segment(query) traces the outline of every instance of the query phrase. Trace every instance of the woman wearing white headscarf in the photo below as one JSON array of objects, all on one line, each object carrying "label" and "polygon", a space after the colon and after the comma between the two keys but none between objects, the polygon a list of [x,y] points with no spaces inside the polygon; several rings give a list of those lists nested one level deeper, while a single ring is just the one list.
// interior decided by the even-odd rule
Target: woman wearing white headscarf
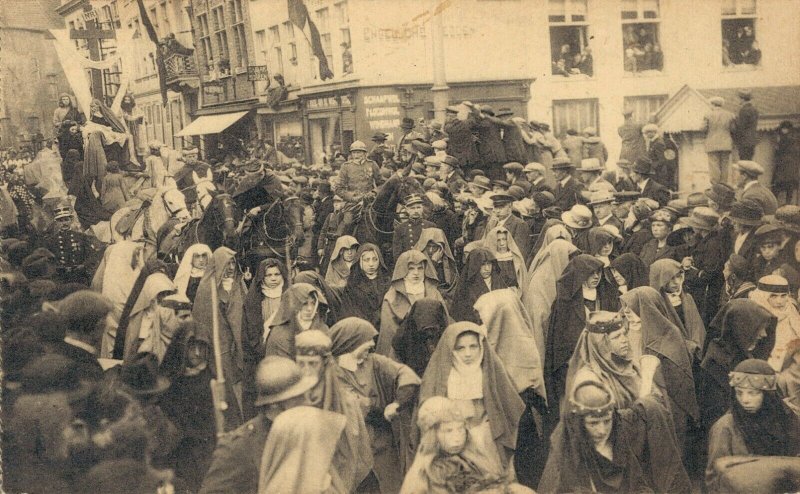
[{"label": "woman wearing white headscarf", "polygon": [[357,239],[349,235],[343,235],[337,239],[325,274],[325,280],[332,289],[341,289],[346,286],[351,267],[356,261],[356,253],[360,244]]},{"label": "woman wearing white headscarf", "polygon": [[155,354],[160,361],[166,353],[166,349],[179,322],[175,317],[174,310],[164,306],[161,303],[165,297],[176,293],[175,285],[165,274],[158,272],[148,277],[129,317],[130,321],[127,326],[124,351],[124,361],[132,361],[139,352],[147,352]]},{"label": "woman wearing white headscarf", "polygon": [[528,278],[525,258],[515,242],[511,233],[508,229],[503,226],[498,226],[488,232],[483,240],[484,247],[494,254],[501,271],[506,278],[510,286],[523,287]]},{"label": "woman wearing white headscarf", "polygon": [[778,275],[768,275],[759,279],[755,290],[749,294],[749,298],[757,303],[775,316],[778,320],[775,332],[775,343],[767,361],[774,370],[781,371],[788,343],[793,340],[800,338],[800,314],[794,302],[789,295],[789,285],[786,279]]},{"label": "woman wearing white headscarf", "polygon": [[194,302],[198,287],[205,271],[212,256],[212,252],[208,245],[199,243],[190,246],[184,254],[173,280],[179,294],[187,297],[190,301]]}]

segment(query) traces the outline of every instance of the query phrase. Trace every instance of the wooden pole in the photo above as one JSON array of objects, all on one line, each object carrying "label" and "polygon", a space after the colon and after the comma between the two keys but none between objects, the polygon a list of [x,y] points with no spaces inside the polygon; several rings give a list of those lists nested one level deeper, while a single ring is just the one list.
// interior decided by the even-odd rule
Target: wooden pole
[{"label": "wooden pole", "polygon": [[225,381],[222,360],[222,356],[218,316],[218,299],[216,279],[215,274],[211,273],[212,322],[212,344],[214,355],[216,374],[216,379],[212,379],[210,383],[214,405],[214,411],[216,430],[218,436],[225,432],[225,423],[224,412],[228,407],[226,399]]}]

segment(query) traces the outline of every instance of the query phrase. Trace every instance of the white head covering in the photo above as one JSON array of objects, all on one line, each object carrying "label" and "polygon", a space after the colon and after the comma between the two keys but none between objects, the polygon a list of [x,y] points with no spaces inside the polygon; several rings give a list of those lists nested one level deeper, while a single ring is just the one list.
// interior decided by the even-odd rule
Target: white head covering
[{"label": "white head covering", "polygon": [[[212,252],[209,246],[197,243],[189,247],[183,256],[173,281],[177,288],[179,294],[186,295],[186,292],[189,280],[192,276],[192,259],[194,254],[207,254],[210,264],[212,257]],[[196,277],[202,277],[202,273],[195,273]]]}]

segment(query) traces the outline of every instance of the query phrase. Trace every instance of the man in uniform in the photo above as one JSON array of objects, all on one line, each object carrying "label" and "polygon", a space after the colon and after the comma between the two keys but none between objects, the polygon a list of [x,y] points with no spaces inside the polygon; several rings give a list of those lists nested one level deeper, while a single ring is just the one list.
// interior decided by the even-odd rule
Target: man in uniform
[{"label": "man in uniform", "polygon": [[334,186],[334,193],[343,198],[346,203],[340,228],[339,235],[347,234],[351,231],[355,216],[355,209],[367,195],[372,193],[382,181],[378,164],[366,157],[367,150],[365,144],[361,141],[357,140],[350,145],[350,160],[343,164],[339,172],[338,182]]},{"label": "man in uniform", "polygon": [[423,218],[424,212],[422,195],[412,194],[405,198],[404,205],[408,219],[400,223],[395,229],[393,236],[393,259],[395,260],[404,252],[414,247],[417,243],[423,229],[428,228],[438,228],[437,225]]},{"label": "man in uniform", "polygon": [[57,264],[57,278],[62,283],[75,282],[89,284],[94,269],[99,259],[101,249],[99,241],[94,241],[93,238],[73,228],[74,222],[73,210],[69,202],[65,201],[54,209],[55,230],[44,238],[45,242],[43,246],[52,251],[55,256]]},{"label": "man in uniform", "polygon": [[258,492],[259,474],[263,452],[271,426],[279,414],[294,407],[307,405],[306,393],[318,383],[316,376],[304,376],[296,363],[288,358],[273,356],[269,356],[260,362],[256,371],[255,379],[258,392],[255,404],[259,409],[257,416],[233,431],[222,434],[219,438],[212,459],[211,465],[204,479],[200,490],[201,494],[227,493],[254,494]]}]

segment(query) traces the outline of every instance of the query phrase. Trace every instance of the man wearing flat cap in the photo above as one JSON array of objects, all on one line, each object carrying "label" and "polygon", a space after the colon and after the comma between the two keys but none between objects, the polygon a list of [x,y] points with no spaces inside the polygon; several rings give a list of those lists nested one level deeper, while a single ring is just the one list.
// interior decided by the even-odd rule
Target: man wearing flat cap
[{"label": "man wearing flat cap", "polygon": [[473,133],[477,127],[477,116],[463,105],[458,105],[448,106],[446,110],[446,120],[444,126],[444,130],[448,136],[448,153],[459,161],[464,171],[469,171],[475,167],[480,161],[479,155],[477,149],[477,141]]},{"label": "man wearing flat cap", "polygon": [[478,238],[485,238],[495,228],[499,226],[505,227],[511,234],[520,251],[525,259],[528,259],[532,245],[531,238],[532,233],[528,224],[523,220],[512,214],[512,205],[515,199],[512,195],[504,192],[502,193],[496,193],[490,196],[493,204],[493,210],[482,231],[475,232]]},{"label": "man wearing flat cap", "polygon": [[272,424],[279,414],[289,409],[309,403],[306,393],[318,383],[317,376],[304,376],[298,365],[286,357],[270,356],[260,362],[256,371],[255,378],[258,395],[254,403],[259,410],[257,416],[231,432],[221,433],[212,457],[211,465],[204,479],[200,490],[200,494],[231,493],[254,494],[258,492],[259,474],[263,452]]},{"label": "man wearing flat cap", "polygon": [[764,172],[764,168],[758,163],[754,161],[744,160],[740,160],[732,166],[735,172],[735,183],[737,190],[736,195],[738,200],[752,200],[759,203],[762,207],[765,215],[770,215],[774,214],[778,206],[777,200],[773,193],[766,187],[759,182],[759,178]]},{"label": "man wearing flat cap", "polygon": [[454,156],[446,155],[441,161],[439,169],[439,176],[438,178],[446,184],[452,195],[458,195],[467,185],[461,172],[458,161]]},{"label": "man wearing flat cap", "polygon": [[752,94],[749,89],[743,89],[738,92],[739,99],[742,103],[736,117],[735,128],[735,142],[740,160],[752,160],[754,153],[754,149],[758,141],[757,130],[759,115],[758,111],[751,102]]},{"label": "man wearing flat cap", "polygon": [[579,201],[580,195],[584,188],[584,186],[574,178],[572,174],[574,167],[571,161],[568,157],[560,157],[554,159],[551,167],[556,180],[556,184],[554,192],[555,200],[553,206],[560,208],[563,211],[567,211]]},{"label": "man wearing flat cap", "polygon": [[543,164],[536,162],[531,162],[524,166],[523,170],[528,181],[531,185],[531,189],[530,194],[533,194],[537,192],[542,192],[546,191],[552,193],[552,188],[546,183],[545,176],[546,170]]},{"label": "man wearing flat cap", "polygon": [[404,252],[415,247],[424,228],[439,228],[436,224],[424,218],[424,200],[422,196],[418,194],[411,194],[404,199],[403,203],[408,219],[397,225],[394,231],[392,244],[393,258],[393,263]]},{"label": "man wearing flat cap", "polygon": [[522,188],[526,196],[530,195],[532,186],[526,179],[525,175],[523,174],[524,168],[522,164],[518,162],[510,162],[503,165],[506,180],[509,184],[518,186]]},{"label": "man wearing flat cap", "polygon": [[711,184],[728,183],[728,173],[730,154],[733,147],[733,134],[735,130],[735,115],[731,112],[722,108],[725,100],[717,95],[709,99],[712,108],[704,117],[703,131],[705,132],[705,147],[708,158],[708,164]]}]

